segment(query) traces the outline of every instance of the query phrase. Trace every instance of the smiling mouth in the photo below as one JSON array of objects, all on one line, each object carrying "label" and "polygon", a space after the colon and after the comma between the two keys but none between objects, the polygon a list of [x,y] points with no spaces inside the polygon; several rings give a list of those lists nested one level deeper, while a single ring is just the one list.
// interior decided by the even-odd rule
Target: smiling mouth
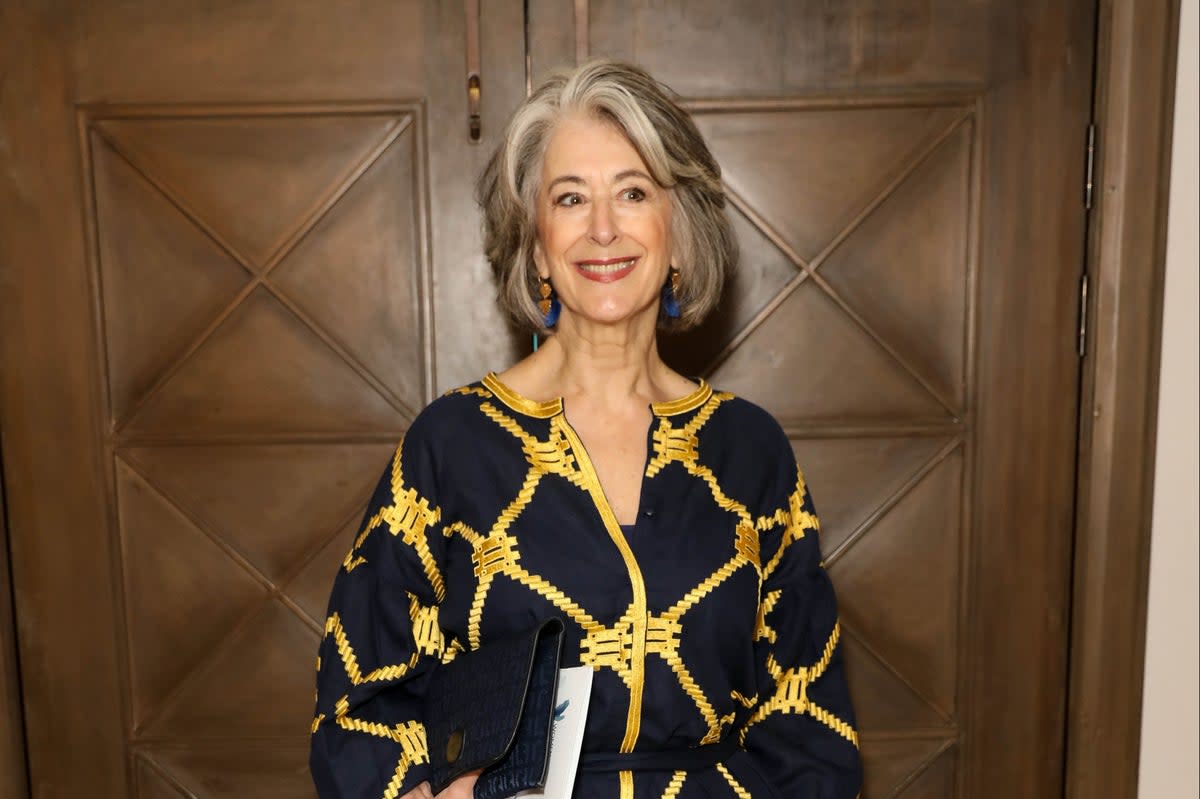
[{"label": "smiling mouth", "polygon": [[612,259],[576,262],[576,267],[582,273],[584,277],[602,282],[610,282],[621,278],[630,273],[638,261],[637,257],[623,259]]}]

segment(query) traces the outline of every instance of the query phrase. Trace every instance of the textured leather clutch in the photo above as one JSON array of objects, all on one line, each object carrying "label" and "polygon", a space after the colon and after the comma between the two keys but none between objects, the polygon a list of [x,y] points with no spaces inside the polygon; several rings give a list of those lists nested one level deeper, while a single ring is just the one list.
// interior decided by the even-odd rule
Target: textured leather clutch
[{"label": "textured leather clutch", "polygon": [[431,766],[431,787],[435,796],[461,774],[477,769],[484,769],[474,788],[474,799],[506,799],[521,791],[544,786],[548,765],[555,695],[564,628],[560,619],[548,619],[528,633],[488,643],[477,650],[461,653],[452,661],[435,669],[426,693],[424,714]]}]

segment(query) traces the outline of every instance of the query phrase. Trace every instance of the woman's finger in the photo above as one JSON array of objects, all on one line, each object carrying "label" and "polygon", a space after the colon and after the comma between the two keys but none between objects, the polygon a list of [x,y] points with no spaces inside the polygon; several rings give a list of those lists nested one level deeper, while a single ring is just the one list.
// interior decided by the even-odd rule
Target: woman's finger
[{"label": "woman's finger", "polygon": [[473,788],[482,770],[476,770],[467,772],[457,778],[441,793],[437,795],[436,799],[473,799]]}]

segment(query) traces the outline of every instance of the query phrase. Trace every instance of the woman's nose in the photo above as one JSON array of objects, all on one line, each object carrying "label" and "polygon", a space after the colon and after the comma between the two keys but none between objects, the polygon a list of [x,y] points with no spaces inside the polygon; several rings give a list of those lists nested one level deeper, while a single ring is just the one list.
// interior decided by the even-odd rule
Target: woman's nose
[{"label": "woman's nose", "polygon": [[607,202],[596,202],[592,204],[589,228],[589,237],[600,246],[608,246],[618,237],[619,231],[615,219]]}]

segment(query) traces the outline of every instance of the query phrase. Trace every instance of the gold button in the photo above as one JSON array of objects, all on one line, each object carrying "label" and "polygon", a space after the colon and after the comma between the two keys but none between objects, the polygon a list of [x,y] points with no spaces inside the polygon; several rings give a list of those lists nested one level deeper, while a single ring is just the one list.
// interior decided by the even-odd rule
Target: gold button
[{"label": "gold button", "polygon": [[448,763],[454,763],[461,755],[463,743],[463,730],[457,729],[450,733],[446,746],[446,758]]}]

